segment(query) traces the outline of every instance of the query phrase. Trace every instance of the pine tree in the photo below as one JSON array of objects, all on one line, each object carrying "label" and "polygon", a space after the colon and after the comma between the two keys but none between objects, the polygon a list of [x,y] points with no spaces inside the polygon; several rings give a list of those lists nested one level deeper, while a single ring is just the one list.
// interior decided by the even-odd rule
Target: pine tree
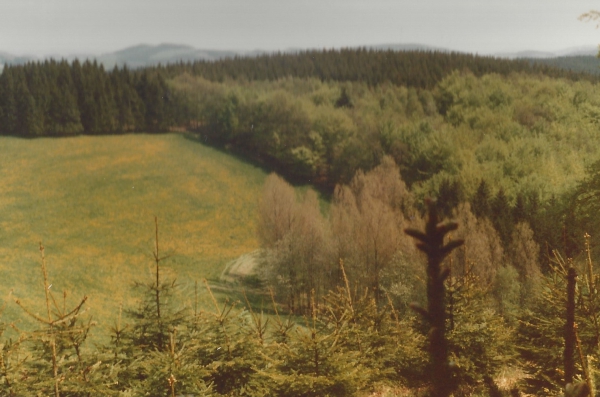
[{"label": "pine tree", "polygon": [[258,376],[259,372],[264,370],[269,359],[264,354],[267,330],[265,320],[254,313],[248,304],[249,311],[240,310],[235,307],[240,302],[227,300],[219,305],[206,280],[204,280],[215,310],[206,311],[200,315],[195,324],[190,328],[194,329],[190,334],[190,346],[195,352],[195,358],[205,371],[204,383],[213,385],[213,390],[222,395],[256,395],[273,394],[264,387],[264,379]]},{"label": "pine tree", "polygon": [[38,126],[37,135],[46,135],[46,122],[49,103],[49,92],[47,79],[44,73],[43,66],[39,63],[31,63],[25,66],[25,72],[27,80],[27,85],[30,93],[35,104],[35,124]]},{"label": "pine tree", "polygon": [[448,327],[448,348],[451,359],[454,364],[453,375],[457,384],[464,390],[480,387],[485,384],[494,387],[494,380],[504,368],[516,365],[517,352],[514,346],[514,329],[505,322],[504,318],[497,313],[491,300],[489,288],[471,272],[459,277],[450,277],[447,283],[449,294],[452,298],[448,305],[448,311],[450,319]]},{"label": "pine tree", "polygon": [[152,74],[145,69],[141,74],[137,83],[136,88],[138,94],[145,106],[145,114],[144,119],[145,123],[145,127],[148,132],[165,132],[171,124],[171,117],[172,95],[169,90],[162,74],[158,73]]},{"label": "pine tree", "polygon": [[175,280],[164,281],[161,277],[161,263],[170,256],[162,256],[159,243],[158,220],[155,216],[155,245],[153,253],[153,259],[155,264],[154,279],[148,282],[136,282],[134,286],[142,291],[142,300],[139,309],[127,311],[133,322],[131,331],[134,345],[143,351],[164,350],[168,344],[172,330],[178,326],[183,320],[183,313],[179,310],[174,310],[170,299],[175,291],[177,285]]},{"label": "pine tree", "polygon": [[113,95],[116,109],[117,131],[123,132],[144,131],[144,119],[145,107],[138,94],[135,88],[131,73],[125,64],[120,71],[116,66],[110,74]]}]

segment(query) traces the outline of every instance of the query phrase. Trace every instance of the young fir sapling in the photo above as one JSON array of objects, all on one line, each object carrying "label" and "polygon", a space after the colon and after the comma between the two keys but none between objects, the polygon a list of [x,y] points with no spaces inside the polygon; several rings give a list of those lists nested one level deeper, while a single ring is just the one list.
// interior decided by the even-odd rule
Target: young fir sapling
[{"label": "young fir sapling", "polygon": [[[19,299],[15,299],[15,303],[44,328],[41,335],[48,335],[40,339],[43,344],[37,375],[37,381],[33,382],[31,387],[49,392],[50,387],[55,397],[59,397],[63,388],[70,389],[77,388],[82,379],[84,387],[92,387],[88,384],[90,370],[97,367],[96,363],[90,366],[83,362],[80,347],[88,336],[92,323],[81,325],[77,322],[78,318],[82,313],[83,306],[87,300],[87,296],[83,297],[79,304],[67,312],[66,307],[66,291],[63,295],[64,303],[60,306],[51,291],[52,284],[49,283],[47,271],[44,246],[40,243],[41,263],[47,317],[45,318],[26,308]],[[48,360],[51,361],[51,375],[52,381],[48,382],[43,369]],[[75,351],[74,356],[66,351],[72,347]],[[40,338],[33,338],[37,342]],[[33,367],[38,366],[34,362]]]}]

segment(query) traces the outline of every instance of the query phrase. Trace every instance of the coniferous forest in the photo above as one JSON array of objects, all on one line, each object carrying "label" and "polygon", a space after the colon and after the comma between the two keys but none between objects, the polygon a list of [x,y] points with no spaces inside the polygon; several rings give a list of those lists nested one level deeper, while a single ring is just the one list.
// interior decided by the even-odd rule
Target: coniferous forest
[{"label": "coniferous forest", "polygon": [[[0,359],[0,395],[124,396],[243,395],[317,396],[386,395],[411,396],[600,395],[600,296],[598,292],[600,181],[600,94],[597,76],[528,63],[453,53],[353,50],[304,52],[169,65],[142,69],[115,68],[109,72],[93,61],[49,61],[4,67],[0,79],[0,134],[27,138],[72,136],[81,134],[178,133],[245,159],[274,172],[266,180],[257,214],[258,268],[241,284],[238,298],[217,299],[207,281],[195,287],[211,296],[209,308],[178,301],[178,283],[162,272],[169,260],[163,252],[159,221],[155,219],[153,276],[131,282],[140,305],[122,308],[103,343],[92,345],[87,337],[96,330],[86,315],[86,296],[69,306],[66,298],[53,295],[44,246],[40,244],[40,270],[45,299],[36,310],[16,298],[16,303],[38,326],[3,341]],[[267,298],[267,306],[254,305],[251,294]],[[312,188],[297,190],[292,184],[309,184]]]}]

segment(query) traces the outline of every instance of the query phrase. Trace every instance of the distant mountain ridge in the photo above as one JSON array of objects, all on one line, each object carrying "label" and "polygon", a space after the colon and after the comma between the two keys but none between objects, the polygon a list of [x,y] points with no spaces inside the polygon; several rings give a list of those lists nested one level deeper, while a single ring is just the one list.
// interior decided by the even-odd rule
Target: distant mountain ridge
[{"label": "distant mountain ridge", "polygon": [[[129,47],[116,51],[98,55],[94,54],[73,54],[64,56],[59,54],[41,57],[30,55],[19,56],[0,51],[0,71],[4,64],[22,64],[33,61],[40,61],[51,58],[71,61],[75,59],[83,60],[88,59],[95,59],[107,69],[111,69],[116,65],[120,67],[126,64],[129,68],[137,68],[162,64],[168,64],[192,61],[211,61],[239,56],[255,56],[278,51],[266,51],[262,50],[246,51],[200,49],[188,45],[164,43],[156,45],[142,44]],[[520,58],[535,60],[543,60],[566,57],[596,56],[598,47],[590,46],[588,47],[576,47],[553,52],[533,51],[506,52],[480,55],[511,59]],[[345,48],[364,48],[376,50],[411,51],[463,52],[452,49],[415,43],[395,44],[384,44],[347,47]],[[279,52],[288,53],[295,53],[310,50],[306,48],[290,48]]]},{"label": "distant mountain ridge", "polygon": [[231,57],[242,54],[240,52],[221,50],[202,50],[186,45],[170,44],[150,45],[142,44],[136,46],[130,47],[114,52],[101,55],[96,58],[98,62],[103,64],[106,68],[111,68],[117,65],[121,67],[125,64],[129,67],[136,68],[161,64],[202,60],[208,61]]},{"label": "distant mountain ridge", "polygon": [[525,51],[511,52],[495,53],[493,56],[512,59],[520,58],[535,59],[544,59],[564,57],[585,56],[595,56],[598,52],[598,46],[585,46],[581,47],[573,47],[552,52],[544,51],[527,50]]},{"label": "distant mountain ridge", "polygon": [[75,54],[65,55],[55,54],[42,57],[38,57],[30,55],[16,56],[7,52],[0,52],[0,65],[9,64],[22,64],[34,61],[41,61],[52,58],[57,59],[65,59],[69,61],[90,59],[94,59],[101,64],[107,69],[111,69],[116,65],[120,67],[126,64],[129,68],[137,68],[162,64],[201,60],[205,60],[209,61],[231,57],[247,55],[256,55],[265,52],[259,51],[246,52],[225,50],[209,50],[199,49],[186,45],[165,43],[165,44],[154,45],[142,44],[129,47],[114,52],[104,53],[99,55],[93,54]]}]

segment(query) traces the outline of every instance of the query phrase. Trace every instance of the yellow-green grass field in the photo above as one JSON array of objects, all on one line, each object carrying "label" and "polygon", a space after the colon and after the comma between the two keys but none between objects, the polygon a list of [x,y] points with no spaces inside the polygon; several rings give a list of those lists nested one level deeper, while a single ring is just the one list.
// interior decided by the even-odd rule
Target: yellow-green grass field
[{"label": "yellow-green grass field", "polygon": [[[191,304],[194,294],[194,282],[218,277],[227,263],[235,258],[258,248],[255,232],[256,208],[266,174],[258,168],[178,134],[152,135],[134,135],[36,139],[0,138],[0,293],[6,306],[0,321],[17,323],[24,328],[32,327],[26,316],[12,300],[16,296],[35,313],[45,313],[40,262],[39,241],[45,246],[51,289],[62,302],[63,291],[67,291],[67,306],[76,304],[82,296],[87,295],[89,312],[99,323],[96,334],[104,335],[117,319],[120,303],[126,308],[134,304],[131,286],[133,282],[150,280],[153,267],[152,252],[154,244],[154,216],[158,216],[160,250],[171,257],[164,261],[165,276],[176,277],[181,287],[178,304]],[[208,302],[204,288],[200,289],[200,301]]]}]

